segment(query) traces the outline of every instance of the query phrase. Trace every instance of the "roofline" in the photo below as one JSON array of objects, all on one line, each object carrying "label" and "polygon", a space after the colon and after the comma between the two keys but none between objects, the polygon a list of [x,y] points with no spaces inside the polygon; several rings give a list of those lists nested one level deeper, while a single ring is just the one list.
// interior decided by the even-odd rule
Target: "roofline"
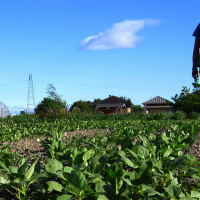
[{"label": "roofline", "polygon": [[[110,97],[115,97],[119,99],[121,98],[114,95],[109,95],[110,96],[98,102],[95,103],[89,106],[92,107],[98,104],[101,104],[101,102],[106,100],[109,99]],[[128,103],[128,106],[132,107],[131,106],[134,106],[134,104],[133,103]],[[124,103],[126,104],[126,100],[124,100],[125,102]],[[122,100],[123,100],[123,99]]]},{"label": "roofline", "polygon": [[[174,103],[162,97],[158,96],[155,97],[142,103],[144,106],[145,104],[146,103],[151,100],[158,97],[163,99],[167,101],[167,102]],[[154,103],[147,103],[150,104],[164,104],[162,103],[158,103],[152,102]]]}]

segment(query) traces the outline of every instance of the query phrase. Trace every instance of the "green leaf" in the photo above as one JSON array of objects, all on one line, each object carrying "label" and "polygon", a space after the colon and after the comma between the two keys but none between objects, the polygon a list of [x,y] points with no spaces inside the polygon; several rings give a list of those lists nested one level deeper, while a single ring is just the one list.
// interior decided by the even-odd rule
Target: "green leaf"
[{"label": "green leaf", "polygon": [[121,156],[121,160],[122,160],[129,166],[134,168],[134,165],[131,160],[127,158],[125,152],[123,151],[119,151],[118,154],[119,155]]},{"label": "green leaf", "polygon": [[109,200],[106,196],[101,194],[100,196],[99,194],[97,200]]},{"label": "green leaf", "polygon": [[197,198],[200,199],[200,192],[199,192],[192,190],[191,193],[191,197]]},{"label": "green leaf", "polygon": [[122,180],[128,184],[126,185],[132,185],[132,184],[129,179],[125,178]]},{"label": "green leaf", "polygon": [[97,193],[105,193],[105,189],[104,191],[103,186],[107,184],[103,181],[98,181],[97,183],[96,181],[95,188],[95,189]]},{"label": "green leaf", "polygon": [[9,166],[10,172],[14,174],[18,173],[18,167],[14,166]]},{"label": "green leaf", "polygon": [[67,194],[60,196],[56,199],[59,200],[68,200],[72,199],[72,195],[65,195]]},{"label": "green leaf", "polygon": [[95,155],[95,153],[94,149],[91,149],[89,150],[83,154],[83,158],[82,158],[84,162],[85,162]]},{"label": "green leaf", "polygon": [[140,166],[140,167],[135,170],[135,179],[140,179],[140,178],[147,169],[148,167],[148,165],[144,163],[141,165]]},{"label": "green leaf", "polygon": [[139,135],[139,137],[143,143],[144,146],[147,146],[148,140],[145,136],[143,136]]},{"label": "green leaf", "polygon": [[63,164],[59,161],[55,159],[46,159],[47,163],[48,163],[45,167],[47,172],[52,173],[57,173],[55,172],[63,169]]},{"label": "green leaf", "polygon": [[89,192],[90,193],[94,193],[94,192],[91,188],[90,186],[86,185],[85,188],[85,190]]},{"label": "green leaf", "polygon": [[137,150],[138,155],[140,158],[145,159],[149,157],[149,153],[148,149],[141,145],[138,145]]},{"label": "green leaf", "polygon": [[58,177],[65,181],[67,181],[63,174],[63,171],[58,171],[55,173],[59,176]]},{"label": "green leaf", "polygon": [[23,165],[22,164],[18,170],[18,173],[22,175],[26,174],[25,173],[25,171],[28,165],[28,163],[30,159],[30,158],[26,160]]},{"label": "green leaf", "polygon": [[48,191],[50,191],[50,192],[54,190],[60,192],[61,192],[61,191],[63,188],[63,186],[59,183],[55,181],[48,181],[45,183],[49,186]]},{"label": "green leaf", "polygon": [[167,137],[165,132],[163,132],[162,135],[162,140],[166,142],[168,145],[169,141]]},{"label": "green leaf", "polygon": [[106,154],[104,155],[99,158],[99,162],[105,162],[112,156],[110,155]]},{"label": "green leaf", "polygon": [[174,168],[179,167],[182,165],[183,159],[182,157],[179,157],[175,159],[173,165]]},{"label": "green leaf", "polygon": [[164,195],[156,191],[155,190],[153,187],[145,185],[142,184],[142,189],[144,193],[148,194],[148,196],[159,195],[159,196],[163,196]]},{"label": "green leaf", "polygon": [[177,186],[173,186],[169,185],[168,187],[164,188],[167,193],[168,193],[170,197],[177,197],[182,193],[181,188]]},{"label": "green leaf", "polygon": [[37,164],[38,160],[37,158],[35,161],[31,166],[26,172],[25,175],[25,179],[28,180],[31,178],[33,174],[35,169],[35,165]]},{"label": "green leaf", "polygon": [[126,137],[122,139],[118,139],[117,141],[117,145],[121,145],[121,150],[123,150],[123,151],[128,148],[128,147],[130,143],[130,137]]},{"label": "green leaf", "polygon": [[131,155],[137,159],[138,159],[138,155],[134,152],[128,149],[127,149],[130,153]]},{"label": "green leaf", "polygon": [[196,162],[197,160],[195,156],[191,154],[187,154],[183,156],[185,157],[192,163]]},{"label": "green leaf", "polygon": [[78,196],[80,192],[78,189],[71,185],[67,186],[63,189],[70,193],[75,195]]},{"label": "green leaf", "polygon": [[43,190],[45,189],[40,185],[38,184],[32,184],[37,192],[41,192]]},{"label": "green leaf", "polygon": [[134,165],[131,160],[126,157],[122,158],[122,160],[129,166],[133,168],[137,168],[138,167]]},{"label": "green leaf", "polygon": [[94,156],[93,161],[96,162],[100,162],[99,159],[106,154],[106,151],[101,151],[99,152]]},{"label": "green leaf", "polygon": [[70,184],[71,184],[80,190],[83,190],[85,187],[87,182],[85,177],[81,171],[79,171],[73,170],[70,175],[68,180]]},{"label": "green leaf", "polygon": [[6,164],[0,161],[0,167],[1,167],[8,172],[10,172],[8,167],[7,169],[7,166],[5,165]]},{"label": "green leaf", "polygon": [[63,171],[67,173],[71,173],[73,170],[73,168],[71,167],[65,166],[67,167],[64,167]]},{"label": "green leaf", "polygon": [[[103,181],[98,181],[97,183],[96,181],[95,187],[95,191],[98,193],[104,193],[106,197],[106,198],[111,199],[113,195],[113,191],[111,185],[109,184],[107,184]],[[102,198],[104,198],[103,196]],[[100,197],[99,198],[100,200]]]},{"label": "green leaf", "polygon": [[0,184],[6,184],[10,183],[10,182],[7,176],[4,174],[0,172]]},{"label": "green leaf", "polygon": [[113,179],[114,178],[116,178],[116,173],[111,169],[110,168],[108,176]]},{"label": "green leaf", "polygon": [[105,163],[103,162],[99,164],[95,167],[94,172],[96,174],[100,174],[103,169],[104,169],[105,165]]},{"label": "green leaf", "polygon": [[170,153],[171,155],[172,150],[173,149],[169,148],[167,150],[163,155],[163,157],[169,157]]},{"label": "green leaf", "polygon": [[129,197],[121,196],[117,195],[116,197],[112,198],[112,200],[132,200],[128,198]]}]

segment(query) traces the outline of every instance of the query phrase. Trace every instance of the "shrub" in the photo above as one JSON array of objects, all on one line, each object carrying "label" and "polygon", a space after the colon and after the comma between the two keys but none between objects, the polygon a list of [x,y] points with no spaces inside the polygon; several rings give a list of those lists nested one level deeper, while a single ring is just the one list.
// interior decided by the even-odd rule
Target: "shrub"
[{"label": "shrub", "polygon": [[182,120],[186,118],[186,113],[185,113],[182,111],[176,111],[175,114],[174,112],[171,118],[171,119],[178,120]]},{"label": "shrub", "polygon": [[188,118],[191,119],[200,119],[200,114],[195,112],[192,112],[188,114]]}]

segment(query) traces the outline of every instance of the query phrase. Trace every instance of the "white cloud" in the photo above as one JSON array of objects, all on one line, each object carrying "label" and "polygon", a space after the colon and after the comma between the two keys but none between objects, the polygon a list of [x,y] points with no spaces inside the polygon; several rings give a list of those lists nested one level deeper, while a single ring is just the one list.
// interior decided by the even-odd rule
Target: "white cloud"
[{"label": "white cloud", "polygon": [[126,20],[122,22],[118,23],[115,23],[111,29],[108,29],[103,32],[100,32],[98,35],[94,36],[90,36],[82,40],[80,44],[80,49],[85,50],[104,50],[108,49],[127,48],[134,48],[139,41],[143,40],[143,37],[136,35],[137,32],[142,29],[147,25],[151,25],[158,24],[160,20],[148,19],[144,19],[142,20]]}]

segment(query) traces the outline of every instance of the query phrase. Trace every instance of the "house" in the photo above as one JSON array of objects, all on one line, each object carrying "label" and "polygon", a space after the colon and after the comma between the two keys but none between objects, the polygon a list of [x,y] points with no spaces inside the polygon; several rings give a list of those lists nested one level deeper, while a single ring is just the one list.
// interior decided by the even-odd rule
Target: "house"
[{"label": "house", "polygon": [[11,115],[9,110],[7,106],[1,101],[0,102],[0,117],[2,117],[3,118],[8,116]]},{"label": "house", "polygon": [[145,108],[146,113],[150,113],[165,112],[172,112],[173,108],[170,104],[171,102],[159,96],[156,97],[151,99],[141,104],[145,105],[144,106],[144,110]]},{"label": "house", "polygon": [[126,100],[122,98],[117,97],[112,95],[109,95],[109,97],[92,105],[91,107],[94,107],[96,114],[99,111],[103,112],[105,114],[127,114],[131,112],[131,108],[133,105],[130,100]]}]

